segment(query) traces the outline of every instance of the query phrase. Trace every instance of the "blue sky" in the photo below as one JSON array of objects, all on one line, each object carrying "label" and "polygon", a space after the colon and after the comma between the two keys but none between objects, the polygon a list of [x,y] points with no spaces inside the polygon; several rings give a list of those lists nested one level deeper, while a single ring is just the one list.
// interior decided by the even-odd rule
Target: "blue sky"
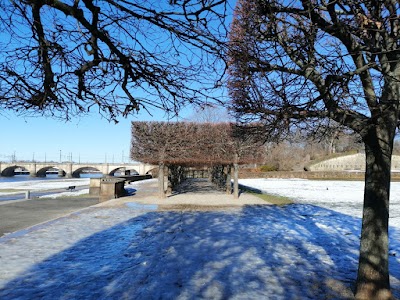
[{"label": "blue sky", "polygon": [[[78,162],[125,162],[129,160],[131,122],[147,120],[168,120],[162,110],[152,110],[153,118],[144,110],[138,115],[132,115],[125,119],[121,116],[118,124],[110,122],[94,112],[90,115],[84,115],[66,122],[61,120],[42,117],[28,117],[18,116],[11,111],[0,111],[0,161],[10,161],[14,157],[18,160],[53,161],[59,161],[61,156],[61,161],[69,161],[72,155],[72,160]],[[195,115],[191,109],[187,109],[182,112],[180,120]],[[7,47],[0,52],[7,59]],[[142,96],[139,89],[132,92],[138,97]],[[7,35],[0,33],[3,39],[8,40]],[[25,33],[22,29],[23,35],[30,35],[29,30]],[[208,80],[214,76],[207,75]],[[153,99],[156,104],[159,99]],[[157,44],[157,48],[161,45]]]},{"label": "blue sky", "polygon": [[[144,111],[138,115],[133,115],[125,119],[121,117],[119,123],[109,122],[97,114],[93,113],[88,116],[83,116],[79,118],[75,118],[68,122],[58,120],[50,118],[38,117],[25,117],[17,116],[11,112],[3,111],[0,114],[0,138],[1,142],[0,153],[0,161],[9,161],[15,153],[16,160],[59,161],[61,152],[62,160],[68,160],[72,154],[72,161],[91,162],[120,162],[129,160],[130,136],[131,122],[143,120],[168,120],[162,110],[153,110],[153,118]],[[190,110],[186,112],[182,112],[182,117],[190,115]]]},{"label": "blue sky", "polygon": [[[9,162],[15,153],[16,160],[54,161],[59,162],[61,149],[61,161],[69,161],[71,154],[73,161],[82,163],[86,162],[117,163],[130,161],[129,155],[131,136],[131,121],[166,121],[169,119],[162,110],[149,108],[152,115],[143,110],[140,114],[132,115],[127,118],[120,117],[118,125],[109,121],[94,112],[89,115],[75,118],[68,122],[50,118],[39,117],[27,117],[17,116],[11,111],[0,111],[0,146],[0,161]],[[227,116],[223,108],[211,108],[212,112],[206,110],[204,113],[193,108],[186,108],[180,113],[179,118],[173,118],[172,121],[228,121]]]}]

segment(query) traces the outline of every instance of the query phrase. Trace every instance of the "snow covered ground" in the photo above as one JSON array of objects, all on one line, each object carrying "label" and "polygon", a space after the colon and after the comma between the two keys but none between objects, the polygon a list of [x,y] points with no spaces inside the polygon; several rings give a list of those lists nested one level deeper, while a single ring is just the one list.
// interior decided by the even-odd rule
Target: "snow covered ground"
[{"label": "snow covered ground", "polygon": [[[285,196],[291,198],[295,203],[304,204],[310,204],[336,211],[343,214],[360,218],[362,217],[364,185],[364,181],[329,181],[317,180],[295,179],[264,179],[243,179],[239,180],[240,184],[254,188],[270,194]],[[400,182],[392,182],[390,194],[390,226],[392,226],[400,228]]]},{"label": "snow covered ground", "polygon": [[[82,186],[89,185],[91,179],[87,178],[74,178],[72,179],[66,179],[42,180],[44,181],[38,180],[21,181],[11,182],[0,182],[0,195],[8,195],[12,194],[21,193],[21,191],[43,191],[51,189],[65,189],[71,186]],[[18,191],[13,191],[1,192],[1,190],[9,190],[14,189]]]},{"label": "snow covered ground", "polygon": [[57,193],[49,194],[47,194],[43,196],[39,196],[38,198],[52,198],[52,199],[64,197],[75,197],[77,196],[89,194],[89,189],[82,189],[80,190],[70,191]]},{"label": "snow covered ground", "polygon": [[[283,207],[271,206],[247,206],[219,211],[198,212],[194,211],[158,211],[140,206],[108,207],[93,207],[20,233],[0,238],[0,299],[231,299],[352,299],[351,289],[356,276],[360,227],[360,206],[362,195],[362,183],[296,180],[253,180],[240,183],[290,197],[299,203]],[[392,290],[400,298],[400,229],[395,221],[391,228],[390,261]],[[393,202],[399,201],[396,192],[392,192]],[[398,189],[394,183],[392,190]],[[398,214],[395,208],[391,213]]]},{"label": "snow covered ground", "polygon": [[[69,179],[54,179],[39,181],[41,180],[31,180],[11,182],[0,182],[0,191],[0,196],[19,194],[24,191],[43,191],[59,189],[66,189],[70,186],[74,186],[78,187],[87,186],[90,184],[90,178],[73,178]],[[77,196],[87,194],[89,193],[89,189],[80,189],[73,191],[57,192],[37,197],[40,198],[55,198]],[[142,184],[142,180],[134,183],[126,185],[127,192]],[[151,179],[151,181],[155,181],[158,179]],[[1,191],[1,190],[9,190],[4,192]],[[17,190],[15,191],[9,191],[10,190]]]}]

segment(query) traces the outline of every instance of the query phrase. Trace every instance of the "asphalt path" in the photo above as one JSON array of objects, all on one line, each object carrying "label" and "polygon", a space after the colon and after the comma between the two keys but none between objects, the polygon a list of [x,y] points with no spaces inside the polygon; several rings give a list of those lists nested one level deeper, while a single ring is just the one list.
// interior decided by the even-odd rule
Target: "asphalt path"
[{"label": "asphalt path", "polygon": [[[48,221],[64,216],[68,214],[93,205],[99,203],[99,198],[90,196],[69,197],[49,198],[38,198],[38,197],[67,191],[64,189],[53,189],[42,191],[32,191],[30,194],[31,199],[25,200],[25,192],[17,194],[0,196],[0,237],[13,232],[20,230]],[[150,181],[140,185],[140,195],[155,193],[158,189],[157,182]],[[137,194],[138,190],[131,188],[128,192],[132,195]],[[77,186],[76,190],[88,188],[88,186]]]},{"label": "asphalt path", "polygon": [[[0,198],[0,205],[4,204],[6,202],[4,201],[17,200],[25,200],[26,196],[26,191],[23,191],[18,193],[12,194],[1,195]],[[47,189],[49,190],[39,191],[30,191],[30,198],[33,199],[35,198],[58,193],[66,192],[66,189]],[[79,186],[74,190],[77,191],[89,188],[89,186]]]},{"label": "asphalt path", "polygon": [[98,197],[88,197],[82,198],[78,197],[74,198],[70,198],[43,199],[36,199],[20,201],[21,200],[9,201],[0,205],[0,237],[4,236],[5,234],[14,232],[44,222],[63,216],[67,214],[98,203]]}]

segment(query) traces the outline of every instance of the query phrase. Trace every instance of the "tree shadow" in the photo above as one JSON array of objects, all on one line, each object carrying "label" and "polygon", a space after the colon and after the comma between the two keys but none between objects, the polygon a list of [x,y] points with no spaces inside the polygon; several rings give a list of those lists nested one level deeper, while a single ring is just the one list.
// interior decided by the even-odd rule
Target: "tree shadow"
[{"label": "tree shadow", "polygon": [[181,194],[193,193],[200,194],[212,193],[219,192],[223,193],[223,191],[217,188],[214,184],[209,182],[208,179],[204,178],[190,178],[185,180],[180,184],[174,188],[172,196],[174,195]]},{"label": "tree shadow", "polygon": [[[351,299],[353,284],[357,272],[360,219],[311,205],[289,205],[285,207],[269,206],[247,206],[242,210],[234,210],[227,212],[149,212],[86,238],[69,248],[35,265],[0,289],[0,299],[237,299],[317,299]],[[393,280],[400,280],[399,261],[394,255],[391,259]],[[393,239],[392,251],[400,250],[399,230],[391,228]],[[400,286],[396,285],[393,290],[396,296],[400,296]]]}]

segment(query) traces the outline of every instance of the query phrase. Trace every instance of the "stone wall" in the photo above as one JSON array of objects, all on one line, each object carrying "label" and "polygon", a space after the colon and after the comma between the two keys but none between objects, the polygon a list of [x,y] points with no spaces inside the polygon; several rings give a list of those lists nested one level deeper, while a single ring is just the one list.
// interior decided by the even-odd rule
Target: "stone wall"
[{"label": "stone wall", "polygon": [[[358,171],[362,172],[365,171],[365,154],[361,153],[357,153],[359,154],[354,154],[333,158],[316,163],[312,163],[305,168],[309,171],[335,172],[342,171]],[[400,171],[400,156],[395,156],[395,154],[392,158],[392,171]]]},{"label": "stone wall", "polygon": [[[346,171],[335,172],[329,171],[323,172],[325,171],[283,171],[261,172],[250,172],[245,170],[241,170],[238,177],[242,179],[247,178],[291,178],[310,179],[333,180],[364,180],[365,173],[361,171],[350,172]],[[394,172],[392,175],[392,181],[400,181],[400,173]]]}]

